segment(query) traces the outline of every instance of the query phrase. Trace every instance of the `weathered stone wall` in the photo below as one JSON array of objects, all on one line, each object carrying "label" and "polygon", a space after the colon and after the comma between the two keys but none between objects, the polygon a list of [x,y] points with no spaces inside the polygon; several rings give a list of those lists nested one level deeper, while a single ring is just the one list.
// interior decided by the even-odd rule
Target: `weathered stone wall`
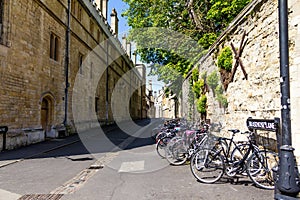
[{"label": "weathered stone wall", "polygon": [[[246,79],[239,65],[232,81],[224,94],[228,101],[228,107],[224,108],[217,102],[211,90],[207,93],[208,100],[207,117],[215,127],[221,128],[221,132],[225,132],[230,128],[237,128],[241,130],[246,130],[246,119],[249,117],[263,119],[273,119],[277,117],[281,118],[279,56],[279,34],[278,9],[277,0],[263,0],[259,1],[254,1],[235,19],[203,58],[198,62],[200,74],[205,71],[209,74],[213,71],[218,69],[216,65],[220,50],[231,43],[237,48],[239,48],[244,30],[247,34],[245,38],[246,44],[241,57],[245,70],[248,75]],[[300,156],[299,142],[300,136],[300,128],[297,122],[300,120],[300,113],[298,111],[300,107],[299,83],[300,61],[300,2],[296,0],[292,0],[288,2],[290,11],[289,16],[290,59],[291,109],[292,132],[293,144],[296,148],[296,155]],[[184,83],[184,91],[188,87]],[[270,137],[275,138],[273,133]],[[187,98],[182,100],[187,102]]]},{"label": "weathered stone wall", "polygon": [[[65,108],[65,69],[66,47],[67,13],[67,0],[52,1],[36,0],[7,0],[4,7],[3,30],[0,43],[0,125],[5,125],[9,127],[8,138],[8,148],[25,145],[43,140],[45,136],[43,129],[47,129],[48,136],[57,136],[64,120]],[[82,88],[82,101],[88,108],[81,113],[85,129],[93,127],[98,120],[102,122],[113,122],[114,118],[110,110],[110,105],[106,106],[106,82],[108,81],[108,91],[110,95],[121,76],[133,68],[134,64],[122,48],[120,43],[113,35],[111,28],[92,2],[88,0],[75,1],[76,11],[71,13],[71,29],[69,67],[69,79],[70,85],[68,103],[68,123],[73,125],[73,116],[72,101],[75,79],[79,71],[79,54],[83,56],[82,74],[78,75],[88,77]],[[138,118],[142,115],[137,111],[141,104],[141,93],[135,93],[132,102],[132,118]],[[53,33],[58,39],[58,59],[50,59],[50,37]],[[128,81],[128,88],[142,81],[140,75],[133,72],[129,78],[135,79],[133,82]],[[102,46],[95,60],[85,60],[96,46]],[[108,69],[109,78],[107,81],[106,76],[98,77],[93,73],[95,69],[104,70]],[[86,97],[84,92],[92,88],[91,78],[101,81],[93,84],[98,86],[92,94]],[[95,111],[95,94],[98,99],[97,119],[84,118]],[[46,99],[48,103],[47,117],[43,114],[45,108],[42,101]],[[98,45],[107,38],[111,39],[108,46]],[[47,123],[47,127],[41,122],[47,118]],[[83,9],[80,18],[78,12],[79,8]]]}]

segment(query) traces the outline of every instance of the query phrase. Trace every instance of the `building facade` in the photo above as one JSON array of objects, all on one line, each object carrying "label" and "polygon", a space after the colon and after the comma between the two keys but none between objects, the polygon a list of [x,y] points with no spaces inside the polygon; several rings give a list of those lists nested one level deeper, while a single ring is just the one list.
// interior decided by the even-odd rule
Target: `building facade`
[{"label": "building facade", "polygon": [[[8,126],[9,130],[6,147],[8,149],[36,142],[42,141],[47,137],[56,137],[60,134],[67,134],[68,130],[76,131],[75,118],[81,120],[82,128],[92,128],[97,123],[105,124],[114,122],[112,95],[117,92],[115,87],[121,78],[123,81],[122,91],[130,94],[128,111],[131,118],[139,119],[143,116],[142,101],[145,95],[145,90],[141,89],[144,77],[139,72],[117,38],[118,32],[118,19],[116,10],[111,11],[111,27],[107,21],[108,9],[108,0],[71,0],[69,5],[67,0],[46,1],[42,0],[0,0],[0,44],[0,115],[0,125]],[[127,119],[128,114],[124,113],[116,117]],[[75,92],[82,92],[81,98],[77,98]],[[83,111],[80,118],[74,111]],[[77,88],[78,84],[84,83]],[[76,109],[81,106],[81,110]]]},{"label": "building facade", "polygon": [[165,93],[165,88],[163,87],[162,89],[158,91],[158,93],[154,95],[155,109],[155,117],[158,118],[174,119],[180,117],[179,108],[179,103],[175,94],[173,94]]},{"label": "building facade", "polygon": [[147,102],[147,116],[150,118],[155,118],[155,107],[154,96],[154,92],[152,86],[152,80],[150,80],[148,81],[147,90],[146,100]]}]

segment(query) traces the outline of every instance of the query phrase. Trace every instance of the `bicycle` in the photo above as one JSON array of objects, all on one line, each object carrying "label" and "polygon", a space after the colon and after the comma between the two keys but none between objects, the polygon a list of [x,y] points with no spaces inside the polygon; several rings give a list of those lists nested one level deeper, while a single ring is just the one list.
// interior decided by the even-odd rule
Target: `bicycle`
[{"label": "bicycle", "polygon": [[[227,176],[233,177],[237,174],[241,174],[246,171],[248,175],[253,182],[256,185],[266,189],[274,189],[274,183],[272,173],[272,168],[278,164],[278,156],[274,153],[267,150],[260,150],[258,146],[256,145],[253,132],[244,132],[249,134],[247,143],[236,143],[233,139],[236,133],[241,132],[236,129],[228,130],[233,133],[231,138],[218,138],[212,148],[203,148],[198,150],[191,159],[190,166],[192,173],[196,179],[203,183],[213,183],[221,179],[221,178],[225,172]],[[224,148],[220,142],[226,140],[224,141],[229,141],[227,150]],[[230,149],[234,149],[231,152]]]},{"label": "bicycle", "polygon": [[165,132],[161,135],[160,136],[158,140],[157,138],[156,146],[156,148],[155,146],[157,152],[160,157],[165,158],[165,149],[167,145],[171,140],[172,138],[176,137],[176,131],[172,131],[168,132]]},{"label": "bicycle", "polygon": [[184,137],[174,137],[167,145],[165,149],[165,156],[168,161],[171,165],[180,165],[186,162],[194,153],[206,140],[208,136],[208,127],[206,127],[200,130],[187,130],[183,136]]}]

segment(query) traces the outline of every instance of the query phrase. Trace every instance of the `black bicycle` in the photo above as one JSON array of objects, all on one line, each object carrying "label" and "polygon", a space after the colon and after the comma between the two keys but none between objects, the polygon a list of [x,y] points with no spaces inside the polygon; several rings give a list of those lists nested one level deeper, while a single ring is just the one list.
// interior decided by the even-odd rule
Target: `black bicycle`
[{"label": "black bicycle", "polygon": [[[273,173],[272,168],[278,164],[278,155],[275,153],[266,149],[261,149],[256,145],[254,132],[246,132],[243,134],[249,134],[248,141],[241,143],[234,142],[234,135],[241,132],[237,129],[233,129],[228,131],[232,132],[232,138],[218,138],[212,148],[208,147],[199,149],[191,158],[190,167],[193,174],[201,183],[213,183],[221,179],[224,173],[228,176],[232,177],[238,174],[245,174],[245,172],[256,185],[266,189],[273,189],[274,187]],[[224,140],[229,146],[224,148]]]}]

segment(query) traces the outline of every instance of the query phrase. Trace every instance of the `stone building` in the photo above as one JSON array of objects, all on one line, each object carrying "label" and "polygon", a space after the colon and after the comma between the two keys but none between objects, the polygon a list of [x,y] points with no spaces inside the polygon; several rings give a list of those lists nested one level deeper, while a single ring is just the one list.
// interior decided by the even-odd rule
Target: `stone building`
[{"label": "stone building", "polygon": [[[143,115],[143,109],[142,100],[145,95],[145,89],[141,89],[144,78],[135,67],[130,57],[117,38],[118,32],[118,18],[117,13],[114,9],[111,14],[111,27],[107,21],[108,9],[108,0],[72,0],[68,6],[68,0],[47,1],[41,0],[0,0],[0,83],[0,125],[7,125],[9,129],[6,147],[8,149],[44,140],[46,136],[56,137],[60,134],[65,134],[70,130],[75,131],[75,117],[83,129],[94,127],[96,123],[106,124],[114,122],[113,110],[115,109],[112,98],[113,92],[118,93],[116,86],[122,78],[122,91],[130,94],[128,111],[131,118],[140,119]],[[121,114],[115,117],[127,119],[128,114]],[[83,83],[79,88],[78,84]]]},{"label": "stone building", "polygon": [[147,90],[146,100],[147,102],[147,112],[148,110],[147,116],[150,118],[154,118],[155,116],[155,114],[156,110],[155,112],[154,92],[152,86],[152,80],[150,80],[148,81]]},{"label": "stone building", "polygon": [[170,119],[174,119],[178,117],[178,103],[176,95],[168,95],[164,94],[163,96],[162,105],[162,114],[164,118]]},{"label": "stone building", "polygon": [[[144,64],[135,64],[135,65],[137,69],[141,75],[143,79],[142,83],[144,84],[141,87],[141,91],[140,89],[142,95],[141,96],[142,100],[141,98],[142,105],[141,103],[141,110],[142,110],[141,114],[141,118],[145,119],[146,117],[147,119],[147,114],[148,112],[147,107],[146,94],[145,96],[146,92],[146,66]],[[136,63],[136,59],[134,56],[133,61]]]},{"label": "stone building", "polygon": [[163,90],[160,90],[156,93],[155,98],[155,117],[157,118],[161,118],[163,117],[162,106],[163,98],[164,94]]},{"label": "stone building", "polygon": [[[214,45],[209,49],[207,54],[199,60],[196,66],[199,70],[200,77],[205,72],[209,75],[214,71],[220,71],[216,65],[218,56],[223,48],[233,46],[239,50],[243,36],[245,32],[244,46],[240,58],[243,63],[245,74],[239,64],[232,80],[228,85],[227,89],[223,93],[228,102],[228,106],[222,106],[218,101],[214,95],[210,87],[207,95],[207,117],[214,127],[218,128],[225,133],[227,129],[233,128],[237,128],[244,131],[247,130],[246,123],[246,118],[251,117],[257,119],[268,119],[281,118],[280,88],[279,37],[278,4],[278,0],[253,0],[230,24],[227,29],[223,32]],[[299,110],[300,100],[299,92],[300,82],[299,76],[300,68],[300,2],[297,0],[288,0],[289,10],[289,14],[290,68],[291,114],[292,134],[293,146],[296,147],[295,152],[296,156],[300,157],[300,128],[299,124],[300,116]],[[194,104],[189,103],[189,76],[185,81],[183,85],[182,113],[184,117],[189,117],[200,118],[198,111],[191,112]],[[276,139],[275,134],[259,132],[261,135],[268,134],[265,138]],[[234,51],[233,54],[233,65],[236,61]],[[219,77],[222,77],[219,72]],[[220,79],[220,83],[223,83]]]},{"label": "stone building", "polygon": [[165,91],[165,87],[162,88],[162,89],[158,91],[158,93],[154,95],[155,109],[155,117],[157,118],[176,119],[174,118],[180,117],[179,108],[179,103],[176,95],[174,94],[166,94]]}]

